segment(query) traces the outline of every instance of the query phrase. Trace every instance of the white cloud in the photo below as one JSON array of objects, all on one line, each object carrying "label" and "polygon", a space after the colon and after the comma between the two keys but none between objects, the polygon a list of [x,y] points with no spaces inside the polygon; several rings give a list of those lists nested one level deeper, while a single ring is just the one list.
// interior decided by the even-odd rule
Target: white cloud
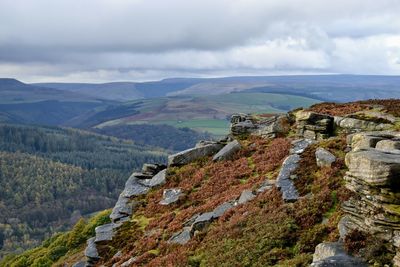
[{"label": "white cloud", "polygon": [[22,0],[1,0],[0,5],[0,75],[16,77],[24,80],[37,81],[44,79],[70,81],[138,80],[161,78],[171,76],[212,76],[229,75],[314,72],[333,73],[400,74],[399,64],[400,34],[400,2],[396,0],[343,0],[331,1],[309,0],[277,0],[273,1],[255,0],[106,0],[59,1],[47,0],[26,1]]}]

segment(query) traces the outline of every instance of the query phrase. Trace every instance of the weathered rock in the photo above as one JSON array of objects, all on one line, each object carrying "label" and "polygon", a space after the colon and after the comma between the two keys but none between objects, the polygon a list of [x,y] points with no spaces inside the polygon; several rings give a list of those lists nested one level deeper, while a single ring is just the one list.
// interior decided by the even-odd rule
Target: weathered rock
[{"label": "weathered rock", "polygon": [[346,255],[336,255],[338,256],[333,256],[319,261],[311,264],[312,267],[368,267],[368,265],[359,259]]},{"label": "weathered rock", "polygon": [[102,225],[95,228],[95,232],[96,234],[94,243],[104,243],[112,240],[114,233],[114,227],[115,227],[113,223],[109,223],[109,224]]},{"label": "weathered rock", "polygon": [[256,197],[256,195],[250,190],[243,190],[239,198],[238,203],[239,204],[243,204],[249,201],[250,201]]},{"label": "weathered rock", "polygon": [[200,231],[202,230],[210,224],[214,218],[214,212],[206,212],[197,217],[196,219],[192,225],[192,233],[194,233],[196,231]]},{"label": "weathered rock", "polygon": [[133,257],[131,258],[127,261],[121,264],[120,267],[130,267],[136,262],[137,258],[138,257]]},{"label": "weathered rock", "polygon": [[225,160],[228,160],[232,158],[235,153],[241,149],[241,147],[240,143],[236,140],[235,140],[231,142],[230,142],[223,147],[215,156],[214,154],[213,161]]},{"label": "weathered rock", "polygon": [[327,166],[329,167],[336,161],[336,157],[333,154],[326,150],[322,148],[317,148],[316,152],[315,153],[316,158],[316,162],[319,167],[323,167]]},{"label": "weathered rock", "polygon": [[215,208],[213,211],[213,213],[212,217],[216,219],[217,218],[221,217],[225,212],[234,207],[235,203],[231,202],[225,202]]},{"label": "weathered rock", "polygon": [[282,192],[282,197],[285,201],[290,202],[296,201],[297,200],[299,196],[297,190],[294,185],[293,181],[290,178],[291,174],[295,171],[298,166],[298,163],[300,159],[300,157],[297,153],[292,155],[288,156],[284,161],[282,165],[276,181],[276,185],[278,189]]},{"label": "weathered rock", "polygon": [[138,174],[136,173],[134,173],[134,174],[130,176],[125,185],[125,187],[122,193],[121,193],[123,197],[129,198],[146,194],[150,189],[151,188],[142,184],[146,182],[139,182],[142,180],[138,178]]},{"label": "weathered rock", "polygon": [[390,129],[392,126],[392,124],[382,123],[378,123],[371,121],[369,121],[358,119],[346,117],[335,117],[334,121],[337,127],[344,128],[349,130],[353,132],[360,131],[381,131],[386,129]]},{"label": "weathered rock", "polygon": [[279,115],[273,116],[269,118],[260,120],[257,122],[256,127],[257,128],[254,132],[254,134],[264,137],[269,138],[273,138],[278,136],[279,135],[284,135],[288,133],[290,129],[290,122],[289,118],[287,114],[283,115]]},{"label": "weathered rock", "polygon": [[364,267],[369,266],[359,259],[348,255],[345,251],[342,243],[338,242],[327,242],[319,244],[316,248],[313,257],[313,263],[310,265],[316,267],[335,266],[342,267],[348,266],[353,267]]},{"label": "weathered rock", "polygon": [[86,262],[84,261],[78,261],[80,262],[76,262],[76,263],[71,266],[73,267],[85,267],[86,266]]},{"label": "weathered rock", "polygon": [[88,261],[96,262],[97,261],[100,259],[96,246],[95,241],[95,237],[94,237],[87,240],[87,246],[84,253],[85,255],[88,259]]},{"label": "weathered rock", "polygon": [[142,169],[142,173],[150,175],[154,175],[166,168],[166,166],[161,164],[149,164],[147,163],[143,165]]},{"label": "weathered rock", "polygon": [[346,254],[342,243],[338,242],[327,242],[325,243],[320,243],[320,244],[316,246],[315,251],[313,255],[313,262],[319,261],[326,258],[341,254]]},{"label": "weathered rock", "polygon": [[191,229],[187,227],[185,227],[182,231],[175,234],[167,241],[170,243],[180,244],[183,245],[190,241],[191,237]]},{"label": "weathered rock", "polygon": [[160,186],[165,184],[166,182],[166,175],[167,169],[164,169],[156,174],[150,181],[149,186],[152,187]]},{"label": "weathered rock", "polygon": [[382,140],[376,143],[376,149],[383,150],[399,150],[400,148],[400,140],[396,139],[391,139],[393,140]]},{"label": "weathered rock", "polygon": [[163,192],[163,198],[159,203],[159,204],[164,205],[168,205],[178,201],[180,196],[182,195],[182,190],[179,188],[173,188],[171,189],[165,189]]},{"label": "weathered rock", "polygon": [[125,217],[131,216],[133,212],[133,210],[137,204],[136,200],[131,200],[121,195],[120,195],[116,204],[113,209],[111,214],[110,215],[110,219],[114,222],[118,221],[121,219]]},{"label": "weathered rock", "polygon": [[327,138],[333,134],[333,129],[334,117],[324,114],[319,114],[314,112],[301,110],[295,113],[297,129],[297,134],[307,139],[323,139]]},{"label": "weathered rock", "polygon": [[261,193],[265,192],[265,191],[273,188],[274,185],[275,187],[275,180],[265,180],[256,191],[257,193]]},{"label": "weathered rock", "polygon": [[175,166],[184,165],[203,157],[210,156],[218,152],[223,146],[223,144],[219,143],[212,143],[200,146],[196,146],[195,148],[188,149],[186,150],[170,156],[168,158],[168,165],[171,166]]},{"label": "weathered rock", "polygon": [[313,140],[309,139],[297,139],[291,142],[292,146],[292,147],[290,150],[290,154],[299,154],[303,153],[306,148],[314,142]]}]

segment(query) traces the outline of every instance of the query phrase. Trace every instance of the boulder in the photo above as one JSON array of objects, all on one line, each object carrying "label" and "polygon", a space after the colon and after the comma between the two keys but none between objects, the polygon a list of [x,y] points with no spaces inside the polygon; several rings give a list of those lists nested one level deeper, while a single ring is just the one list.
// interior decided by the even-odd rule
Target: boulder
[{"label": "boulder", "polygon": [[159,204],[164,205],[169,205],[173,203],[178,201],[180,196],[182,195],[182,190],[179,188],[173,188],[169,189],[165,189],[163,192],[163,198],[159,203]]},{"label": "boulder", "polygon": [[193,234],[196,231],[201,231],[211,223],[214,218],[215,220],[214,213],[215,212],[206,212],[197,217],[192,225],[191,230]]},{"label": "boulder", "polygon": [[297,134],[307,139],[313,139],[311,140],[319,139],[323,139],[327,138],[333,134],[334,117],[325,114],[321,114],[310,111],[301,110],[295,113],[297,129]]},{"label": "boulder", "polygon": [[243,204],[249,201],[250,201],[256,197],[256,195],[250,190],[243,190],[239,198],[238,203],[239,204]]},{"label": "boulder", "polygon": [[306,148],[313,143],[314,143],[314,141],[310,139],[295,139],[297,140],[293,140],[291,144],[292,146],[292,148],[290,150],[290,154],[299,154],[303,153]]},{"label": "boulder", "polygon": [[313,262],[310,266],[319,267],[323,267],[328,266],[326,267],[334,266],[343,267],[347,266],[354,267],[364,267],[369,266],[359,259],[348,255],[345,251],[342,242],[327,242],[319,244],[316,248],[313,257]]},{"label": "boulder", "polygon": [[168,156],[168,165],[171,166],[178,166],[187,164],[196,160],[203,157],[210,156],[218,152],[223,146],[223,144],[214,142],[213,143],[205,144],[206,145],[197,146],[194,148],[188,149],[186,150],[173,155]]},{"label": "boulder", "polygon": [[154,175],[166,168],[166,166],[161,164],[149,164],[147,163],[143,165],[142,169],[142,173],[150,175]]},{"label": "boulder", "polygon": [[292,155],[288,156],[284,161],[282,165],[276,181],[276,185],[278,189],[282,192],[282,198],[287,202],[292,202],[297,200],[299,196],[297,190],[294,185],[293,181],[291,179],[291,174],[295,171],[298,166],[298,163],[300,159],[300,157],[297,153]]},{"label": "boulder", "polygon": [[183,245],[190,241],[191,237],[191,232],[190,228],[185,227],[182,231],[175,234],[168,240],[168,243],[173,243]]},{"label": "boulder", "polygon": [[399,150],[400,148],[400,140],[398,139],[394,139],[390,140],[382,140],[377,142],[375,148],[376,146],[376,149],[387,151],[388,150]]},{"label": "boulder", "polygon": [[95,228],[95,232],[96,234],[94,243],[105,243],[112,240],[114,233],[114,225],[113,223],[109,223],[109,224],[102,225]]},{"label": "boulder", "polygon": [[95,237],[94,237],[87,240],[87,246],[85,250],[84,255],[88,258],[88,262],[96,262],[100,259],[95,242]]},{"label": "boulder", "polygon": [[236,140],[230,142],[223,147],[218,153],[214,155],[213,160],[213,161],[228,160],[232,158],[235,153],[241,149],[241,147],[240,143]]},{"label": "boulder", "polygon": [[125,217],[128,217],[132,215],[134,207],[135,208],[137,204],[138,203],[134,200],[130,200],[130,199],[125,197],[121,194],[118,199],[118,200],[113,209],[111,214],[110,215],[110,219],[114,222],[116,222]]},{"label": "boulder", "polygon": [[76,262],[76,263],[71,266],[73,267],[85,267],[86,266],[86,262],[84,261],[78,261],[80,262]]},{"label": "boulder", "polygon": [[353,132],[358,131],[380,131],[384,130],[389,129],[393,126],[389,123],[377,123],[372,121],[368,121],[354,118],[344,117],[335,117],[334,121],[336,126],[342,128],[349,130]]},{"label": "boulder", "polygon": [[167,169],[165,169],[158,172],[151,180],[150,178],[149,186],[152,187],[160,186],[165,184],[166,182],[166,177]]},{"label": "boulder", "polygon": [[321,147],[317,148],[316,153],[315,151],[316,162],[319,167],[323,167],[327,166],[329,167],[336,161],[336,157],[331,153],[323,148],[319,148]]},{"label": "boulder", "polygon": [[212,217],[216,219],[217,218],[221,217],[225,212],[234,207],[235,203],[231,202],[225,202],[215,208],[213,211],[213,213]]},{"label": "boulder", "polygon": [[143,184],[146,184],[148,178],[144,179],[140,179],[146,176],[139,176],[139,174],[137,173],[133,173],[128,179],[125,185],[125,187],[122,193],[121,193],[123,197],[129,198],[146,194],[150,189],[151,188]]},{"label": "boulder", "polygon": [[257,123],[257,130],[253,133],[255,134],[263,137],[270,138],[274,138],[280,135],[284,135],[288,133],[290,130],[290,122],[289,118],[287,114],[283,115],[278,115],[265,119],[260,119]]}]

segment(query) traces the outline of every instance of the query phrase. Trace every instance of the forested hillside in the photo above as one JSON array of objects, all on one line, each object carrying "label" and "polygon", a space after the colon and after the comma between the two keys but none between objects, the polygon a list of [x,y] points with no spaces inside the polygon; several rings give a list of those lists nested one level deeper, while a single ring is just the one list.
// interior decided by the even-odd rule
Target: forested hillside
[{"label": "forested hillside", "polygon": [[144,162],[164,162],[164,152],[145,146],[139,146],[130,142],[76,130],[51,127],[17,126],[5,124],[0,126],[0,249],[0,256],[8,251],[17,251],[37,244],[45,237],[58,230],[68,227],[76,221],[80,216],[108,208],[114,204],[126,179],[132,171],[141,167]]}]

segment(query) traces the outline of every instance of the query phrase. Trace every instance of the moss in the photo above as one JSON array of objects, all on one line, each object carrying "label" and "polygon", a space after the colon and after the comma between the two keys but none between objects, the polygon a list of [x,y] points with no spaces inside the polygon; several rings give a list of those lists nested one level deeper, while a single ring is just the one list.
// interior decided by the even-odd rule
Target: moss
[{"label": "moss", "polygon": [[138,224],[140,230],[145,230],[145,229],[149,224],[151,219],[147,218],[146,217],[141,215],[142,216],[134,216],[132,220],[134,222]]}]

